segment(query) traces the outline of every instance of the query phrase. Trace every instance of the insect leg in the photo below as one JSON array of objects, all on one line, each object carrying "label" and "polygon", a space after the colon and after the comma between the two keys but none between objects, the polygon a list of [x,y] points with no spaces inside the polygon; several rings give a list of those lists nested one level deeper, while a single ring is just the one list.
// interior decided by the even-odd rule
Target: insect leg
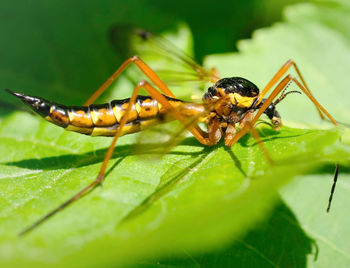
[{"label": "insect leg", "polygon": [[[251,132],[259,147],[270,164],[273,164],[273,161],[268,151],[265,147],[261,138],[258,132],[251,123],[251,122],[254,117],[253,112],[249,112],[246,116],[241,122],[240,125],[241,129],[245,127],[245,125],[247,125]],[[231,124],[228,124],[227,129],[225,135],[225,146],[229,146],[233,145],[231,143],[235,136],[235,126]],[[229,130],[231,135],[226,135],[229,133],[227,133]]]},{"label": "insect leg", "polygon": [[256,122],[264,112],[282,90],[287,86],[290,81],[294,81],[299,87],[308,97],[314,104],[319,109],[331,120],[334,125],[337,125],[337,123],[333,118],[326,110],[322,105],[318,103],[318,102],[296,78],[290,75],[287,75],[277,86],[272,92],[261,107],[260,108],[255,116],[252,121],[250,125],[247,124],[243,126],[240,130],[229,143],[228,146],[231,146],[236,142],[244,135],[251,130]]},{"label": "insect leg", "polygon": [[287,78],[291,81],[295,82],[298,86],[308,97],[318,109],[319,111],[323,112],[323,113],[334,125],[338,125],[338,123],[336,121],[328,112],[313,96],[296,78],[290,75],[288,75]]},{"label": "insect leg", "polygon": [[213,75],[212,79],[211,77],[211,82],[216,83],[219,79],[220,81],[220,76],[218,71],[214,66],[211,70],[211,72]]},{"label": "insect leg", "polygon": [[251,131],[253,137],[256,141],[260,149],[263,153],[265,157],[271,165],[272,163],[273,165],[273,161],[268,151],[264,145],[262,140],[257,130],[255,129],[253,124],[251,123],[254,117],[254,116],[253,112],[251,112],[241,121],[240,126],[242,128],[244,128],[245,125],[248,125],[248,127]]},{"label": "insect leg", "polygon": [[164,107],[165,107],[172,116],[183,124],[192,134],[199,142],[205,145],[212,145],[216,144],[214,143],[207,137],[207,133],[202,130],[201,129],[198,125],[189,124],[186,122],[186,118],[175,108],[172,105],[161,93],[150,84],[146,81],[143,81],[143,88],[146,89],[149,94],[155,99]]},{"label": "insect leg", "polygon": [[250,126],[249,127],[252,133],[252,135],[257,142],[257,143],[260,148],[260,149],[263,153],[265,157],[268,161],[271,164],[275,163],[274,162],[264,144],[258,132],[254,127],[254,126],[249,123]]},{"label": "insect leg", "polygon": [[[256,115],[252,123],[254,124],[263,112],[278,94],[290,81],[294,81],[299,87],[309,98],[319,110],[323,112],[330,120],[334,125],[338,125],[334,118],[330,115],[322,105],[318,103],[318,102],[306,88],[294,77],[290,75],[286,76],[271,94],[266,101],[262,106]],[[337,180],[339,169],[339,164],[336,164],[336,167],[334,177],[334,181],[332,187],[327,209],[327,212],[329,212]]]},{"label": "insect leg", "polygon": [[[307,85],[299,69],[294,61],[290,59],[283,65],[275,75],[269,82],[261,92],[259,95],[259,103],[260,103],[264,95],[276,84],[289,69],[292,65],[293,66],[305,89],[306,90],[308,91],[309,95],[313,96],[312,95],[311,91]],[[316,108],[322,120],[323,118],[324,120],[324,116],[318,106],[316,106]]]},{"label": "insect leg", "polygon": [[112,142],[107,151],[103,162],[99,172],[96,179],[91,183],[76,194],[65,202],[52,211],[45,215],[33,224],[19,233],[19,237],[31,231],[44,222],[57,213],[62,210],[69,205],[78,200],[97,186],[102,184],[104,180],[104,177],[108,162],[112,156],[116,143],[122,132],[122,130],[127,121],[131,110],[136,100],[139,91],[142,86],[143,88],[143,82],[140,82],[135,88],[125,113],[121,119],[120,124],[117,130]]},{"label": "insect leg", "polygon": [[335,189],[338,177],[339,169],[339,164],[336,164],[335,172],[334,175],[333,182],[330,195],[329,197],[329,201],[328,203],[327,210],[325,211],[329,212],[330,210],[331,205],[333,197],[333,196]]},{"label": "insect leg", "polygon": [[122,72],[128,67],[130,63],[134,63],[164,94],[171,97],[175,97],[174,95],[166,85],[152,69],[144,62],[137,56],[133,56],[122,63],[120,67],[101,85],[85,103],[84,106],[87,106],[91,104],[105,91]]}]

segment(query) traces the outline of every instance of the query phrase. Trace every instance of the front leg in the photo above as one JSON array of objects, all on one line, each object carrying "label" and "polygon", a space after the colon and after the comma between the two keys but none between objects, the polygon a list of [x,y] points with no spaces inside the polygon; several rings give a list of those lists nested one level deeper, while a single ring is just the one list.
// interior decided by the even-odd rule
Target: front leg
[{"label": "front leg", "polygon": [[211,119],[207,126],[208,126],[208,134],[211,145],[217,144],[220,140],[223,134],[220,121],[217,117],[215,117]]},{"label": "front leg", "polygon": [[229,123],[226,128],[225,135],[225,144],[226,146],[230,146],[231,140],[233,140],[233,139],[236,134],[236,128],[235,123]]},{"label": "front leg", "polygon": [[[268,162],[271,164],[274,162],[269,153],[265,147],[258,132],[254,127],[253,123],[251,122],[253,121],[255,117],[253,113],[254,112],[247,112],[244,117],[240,122],[240,130],[237,134],[239,135],[240,134],[246,129],[250,130],[259,147],[263,153]],[[230,126],[230,124],[229,124],[226,131],[225,141],[225,145],[228,146],[232,146],[235,142],[239,140],[239,137],[237,140],[236,129],[235,131],[234,125]],[[227,133],[228,129],[230,133]]]}]

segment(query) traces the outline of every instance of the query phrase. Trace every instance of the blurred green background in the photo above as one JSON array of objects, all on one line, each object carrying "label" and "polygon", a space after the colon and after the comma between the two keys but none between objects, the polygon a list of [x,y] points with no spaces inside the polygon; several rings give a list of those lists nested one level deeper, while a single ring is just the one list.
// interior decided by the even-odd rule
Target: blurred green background
[{"label": "blurred green background", "polygon": [[[2,20],[0,27],[1,38],[0,47],[0,79],[2,88],[25,90],[29,94],[41,94],[45,92],[45,98],[53,98],[59,102],[80,103],[88,97],[117,67],[127,57],[119,53],[110,41],[110,32],[113,27],[129,25],[145,28],[156,33],[167,31],[176,30],[179,23],[186,23],[193,33],[195,58],[200,62],[205,55],[216,53],[231,52],[236,50],[236,42],[243,38],[249,38],[253,30],[264,26],[268,26],[281,19],[281,11],[284,5],[296,2],[292,0],[280,1],[267,0],[229,1],[162,1],[158,0],[102,1],[18,1],[16,5],[11,1],[3,0],[0,4],[0,13]],[[14,101],[6,94],[0,92],[2,100]],[[125,46],[124,40],[118,40],[118,48]]]}]

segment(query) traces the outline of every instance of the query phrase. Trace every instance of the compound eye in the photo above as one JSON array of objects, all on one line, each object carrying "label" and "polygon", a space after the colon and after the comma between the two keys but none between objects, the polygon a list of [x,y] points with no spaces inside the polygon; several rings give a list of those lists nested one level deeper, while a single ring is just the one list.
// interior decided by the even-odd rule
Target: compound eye
[{"label": "compound eye", "polygon": [[205,101],[213,98],[212,94],[211,94],[208,92],[207,92],[203,95],[202,100]]}]

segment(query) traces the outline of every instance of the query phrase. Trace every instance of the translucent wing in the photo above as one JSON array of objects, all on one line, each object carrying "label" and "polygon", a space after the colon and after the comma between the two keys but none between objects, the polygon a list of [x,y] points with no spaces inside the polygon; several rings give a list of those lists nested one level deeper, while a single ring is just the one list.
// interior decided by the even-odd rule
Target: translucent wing
[{"label": "translucent wing", "polygon": [[[137,55],[147,62],[166,84],[172,89],[176,88],[175,93],[180,92],[179,94],[182,98],[184,96],[201,95],[205,86],[209,82],[213,83],[219,79],[215,71],[206,69],[196,62],[190,54],[192,49],[191,42],[191,37],[188,29],[181,26],[176,34],[172,33],[171,34],[157,35],[144,30],[128,26],[116,26],[111,31],[110,35],[114,48],[121,54],[130,56]],[[126,40],[128,46],[121,45],[121,42],[125,43]],[[178,87],[182,88],[184,90],[178,90]],[[179,49],[180,46],[185,49]]]},{"label": "translucent wing", "polygon": [[142,41],[146,42],[149,47],[153,47],[155,52],[160,54],[160,56],[168,58],[170,60],[179,64],[185,69],[187,64],[187,71],[175,70],[159,70],[166,73],[173,73],[180,78],[184,76],[190,79],[196,78],[202,80],[210,82],[217,79],[217,78],[212,71],[207,70],[200,65],[190,56],[184,51],[179,49],[169,41],[161,36],[158,36],[144,30],[138,29],[136,32],[136,36],[140,37]]},{"label": "translucent wing", "polygon": [[145,159],[144,154],[146,148],[147,151],[148,159],[158,159],[165,154],[169,153],[173,154],[177,154],[176,150],[172,149],[179,144],[184,145],[196,145],[200,146],[200,143],[196,141],[193,137],[187,140],[186,138],[191,137],[191,135],[187,130],[187,126],[197,125],[200,121],[200,118],[206,115],[208,111],[204,111],[204,112],[196,116],[187,118],[184,124],[177,121],[174,121],[159,125],[143,131],[137,136],[137,140],[136,144],[133,149],[135,155],[142,155],[142,159]]}]

